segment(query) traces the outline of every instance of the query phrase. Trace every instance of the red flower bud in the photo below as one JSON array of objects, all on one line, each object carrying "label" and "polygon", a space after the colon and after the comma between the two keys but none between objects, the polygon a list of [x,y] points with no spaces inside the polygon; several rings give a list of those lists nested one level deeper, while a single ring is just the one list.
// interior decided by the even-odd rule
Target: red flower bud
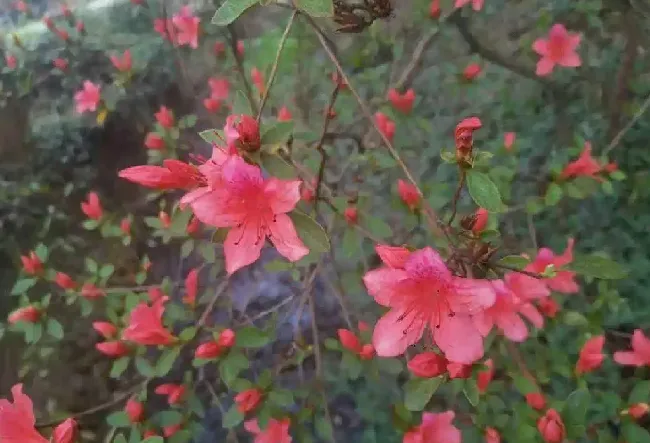
[{"label": "red flower bud", "polygon": [[534,392],[536,393],[529,393],[524,396],[528,405],[534,409],[539,410],[543,410],[546,406],[546,402],[544,397],[542,393]]},{"label": "red flower bud", "polygon": [[117,358],[124,356],[128,353],[128,348],[123,342],[119,341],[108,341],[106,342],[97,343],[95,346],[98,351],[110,357]]},{"label": "red flower bud", "polygon": [[252,116],[241,114],[243,115],[232,115],[227,118],[226,126],[231,128],[233,135],[229,144],[229,146],[235,147],[247,152],[255,152],[259,150],[261,146],[260,132],[258,123]]},{"label": "red flower bud", "polygon": [[131,423],[139,423],[143,420],[144,416],[144,409],[143,404],[132,397],[127,402],[125,406],[125,411]]},{"label": "red flower bud", "polygon": [[483,208],[479,208],[475,213],[475,219],[472,228],[472,232],[477,235],[481,233],[485,228],[488,222],[489,214],[487,210]]},{"label": "red flower bud", "polygon": [[220,109],[221,105],[220,101],[214,98],[210,97],[203,100],[203,104],[206,110],[210,113],[214,113],[218,111]]},{"label": "red flower bud", "polygon": [[408,363],[408,368],[415,376],[425,378],[430,378],[439,376],[443,374],[447,371],[447,361],[443,356],[433,352],[423,352],[412,358]]},{"label": "red flower bud", "polygon": [[278,111],[277,117],[278,121],[291,121],[293,117],[292,116],[291,112],[289,110],[286,106],[281,107]]},{"label": "red flower bud", "polygon": [[388,99],[391,103],[394,108],[399,111],[405,114],[409,114],[412,110],[415,98],[415,93],[413,89],[410,89],[403,94],[401,94],[393,88],[391,88],[388,93]]},{"label": "red flower bud", "polygon": [[82,296],[88,299],[92,299],[105,296],[107,294],[103,290],[97,287],[91,283],[87,283],[82,286],[81,291]]},{"label": "red flower bud", "polygon": [[65,290],[74,289],[77,285],[72,278],[68,275],[62,272],[57,272],[55,278],[55,283],[61,288]]},{"label": "red flower bud", "polygon": [[186,228],[186,233],[189,235],[193,235],[197,233],[200,228],[200,222],[197,217],[192,216]]},{"label": "red flower bud", "polygon": [[514,132],[506,132],[504,135],[504,146],[506,150],[510,151],[512,148],[515,142],[516,138],[516,133]]},{"label": "red flower bud", "polygon": [[75,26],[75,30],[76,29],[78,33],[83,33],[85,30],[85,25],[82,21],[78,21]]},{"label": "red flower bud", "polygon": [[235,332],[230,329],[224,329],[220,334],[217,342],[220,346],[224,348],[228,348],[232,347],[235,343],[236,339]]},{"label": "red flower bud", "polygon": [[358,213],[357,208],[353,206],[348,206],[344,211],[344,216],[347,222],[352,225],[357,223],[358,221]]},{"label": "red flower bud", "polygon": [[93,329],[100,334],[103,338],[109,339],[115,337],[118,331],[116,326],[109,322],[96,321],[92,323]]},{"label": "red flower bud", "polygon": [[465,68],[463,72],[463,77],[466,81],[470,82],[477,78],[480,74],[481,74],[482,70],[481,66],[475,63],[472,63]]},{"label": "red flower bud", "polygon": [[168,213],[164,211],[160,211],[159,213],[159,217],[158,217],[161,223],[163,228],[168,229],[171,225],[171,219]]},{"label": "red flower bud", "polygon": [[447,371],[451,379],[459,378],[464,379],[468,379],[471,375],[472,365],[453,362],[447,362]]},{"label": "red flower bud", "polygon": [[21,256],[21,260],[24,272],[30,275],[35,275],[41,273],[43,269],[43,265],[41,261],[34,251],[32,251],[26,256]]},{"label": "red flower bud", "polygon": [[243,41],[242,40],[238,40],[236,44],[236,49],[238,54],[243,57],[245,52],[245,46]]},{"label": "red flower bud", "polygon": [[544,416],[539,419],[537,425],[538,430],[546,443],[562,443],[566,434],[565,427],[561,417],[555,409],[549,409]]},{"label": "red flower bud", "polygon": [[216,56],[220,57],[224,55],[225,53],[226,48],[224,43],[219,41],[218,41],[214,43],[213,48],[213,52]]},{"label": "red flower bud", "polygon": [[8,323],[13,325],[18,322],[23,321],[29,323],[36,323],[40,319],[41,313],[39,309],[32,305],[29,305],[18,309],[12,312],[8,317]]},{"label": "red flower bud", "polygon": [[167,400],[169,405],[179,404],[185,393],[185,387],[182,385],[168,383],[160,385],[159,386],[155,388],[155,393],[161,395],[165,395],[168,397]]},{"label": "red flower bud", "polygon": [[212,359],[220,356],[224,350],[216,341],[211,341],[200,344],[195,351],[195,358],[202,359]]},{"label": "red flower bud", "polygon": [[238,409],[241,413],[245,414],[255,409],[259,404],[262,398],[262,393],[259,389],[253,388],[252,389],[248,389],[241,392],[234,397],[234,399]]},{"label": "red flower bud", "polygon": [[165,143],[164,139],[155,133],[148,133],[145,139],[144,145],[148,149],[157,150],[161,150],[165,149]]},{"label": "red flower bud", "polygon": [[69,34],[67,31],[60,29],[55,29],[55,33],[59,38],[65,42],[67,42],[69,39]]},{"label": "red flower bud", "polygon": [[375,353],[375,349],[373,345],[371,344],[364,344],[359,353],[360,358],[363,360],[370,360],[374,357]]},{"label": "red flower bud", "polygon": [[174,126],[174,117],[172,111],[168,108],[164,106],[161,106],[158,112],[154,114],[156,121],[164,128],[169,129]]},{"label": "red flower bud", "polygon": [[174,435],[182,428],[182,424],[178,423],[180,424],[172,425],[171,425],[163,427],[163,435],[167,438],[168,438]]},{"label": "red flower bud", "polygon": [[362,321],[359,321],[358,324],[358,329],[362,332],[364,332],[370,330],[370,326],[366,322]]},{"label": "red flower bud", "polygon": [[458,161],[469,162],[471,159],[473,144],[473,132],[482,127],[481,121],[476,117],[471,117],[463,120],[456,126],[455,133],[456,157]]},{"label": "red flower bud", "polygon": [[487,427],[485,431],[485,442],[488,443],[499,443],[502,441],[501,440],[499,432],[495,429],[491,427]]},{"label": "red flower bud", "polygon": [[44,16],[42,20],[46,27],[51,30],[54,28],[54,24],[52,19],[48,16]]},{"label": "red flower bud", "polygon": [[477,376],[477,386],[480,392],[483,393],[486,391],[492,379],[494,372],[494,367],[492,359],[489,359],[484,362],[488,369],[479,372]]},{"label": "red flower bud", "polygon": [[421,195],[415,186],[399,178],[398,183],[398,192],[401,199],[409,208],[412,211],[416,209],[420,204],[422,199]]},{"label": "red flower bud", "polygon": [[639,419],[646,415],[650,409],[650,405],[646,403],[637,403],[630,406],[627,411],[629,415],[636,419]]},{"label": "red flower bud", "polygon": [[131,226],[131,222],[130,219],[125,217],[121,220],[120,225],[120,230],[121,230],[123,234],[128,235],[126,236],[130,235]]},{"label": "red flower bud", "polygon": [[52,443],[72,443],[76,440],[77,432],[77,424],[74,419],[68,418],[54,429],[52,436]]},{"label": "red flower bud", "polygon": [[345,329],[338,329],[338,336],[341,343],[343,347],[355,353],[359,353],[362,348],[361,344],[358,338],[354,333],[349,330]]},{"label": "red flower bud", "polygon": [[544,297],[538,301],[538,306],[540,311],[545,315],[550,318],[554,318],[559,310],[560,308],[558,304],[555,300],[550,297]]},{"label": "red flower bud", "polygon": [[441,16],[440,0],[433,0],[430,6],[429,12],[429,16],[433,19],[437,19]]}]

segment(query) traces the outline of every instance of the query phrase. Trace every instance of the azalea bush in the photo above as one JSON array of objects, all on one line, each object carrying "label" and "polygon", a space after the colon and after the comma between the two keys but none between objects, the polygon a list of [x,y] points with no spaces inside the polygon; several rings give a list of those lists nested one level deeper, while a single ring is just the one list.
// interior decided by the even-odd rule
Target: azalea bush
[{"label": "azalea bush", "polygon": [[[0,402],[0,443],[246,441],[261,443],[329,441],[428,443],[568,442],[633,443],[650,441],[646,418],[650,405],[650,340],[624,291],[633,271],[612,257],[618,240],[581,228],[576,220],[593,223],[593,201],[627,192],[628,176],[615,157],[615,148],[648,127],[641,122],[650,102],[627,102],[634,109],[614,116],[593,111],[594,79],[609,76],[597,63],[612,54],[607,33],[596,33],[617,16],[588,2],[555,2],[519,31],[519,52],[511,56],[475,35],[477,28],[488,26],[506,3],[488,0],[416,1],[404,8],[388,0],[267,2],[227,0],[215,6],[170,5],[138,1],[123,5],[164,54],[174,58],[174,75],[189,89],[202,84],[195,112],[183,113],[164,103],[154,109],[142,141],[141,160],[114,171],[114,180],[146,204],[136,210],[105,202],[101,189],[91,188],[75,208],[80,215],[57,240],[37,242],[20,256],[21,270],[9,291],[16,305],[0,330],[4,341],[21,339],[20,380]],[[135,51],[128,49],[101,54],[110,63],[111,76],[70,74],[76,85],[66,100],[75,117],[96,130],[139,98],[154,65],[142,65]],[[109,392],[83,409],[68,408],[47,390],[33,391],[69,346],[81,342],[82,353],[94,356],[96,379],[110,378]],[[43,19],[47,28],[63,42],[93,33],[64,6],[60,17]],[[280,280],[290,290],[268,306],[250,306],[238,287],[273,292],[258,276]],[[135,265],[120,274],[123,261],[106,254],[91,256],[71,239],[81,234],[111,251],[139,249]],[[436,41],[453,48],[459,38],[473,53],[451,69],[426,57]],[[4,72],[15,84],[30,71],[19,42],[7,53]],[[192,64],[208,53],[218,62],[218,74],[192,77]],[[83,44],[52,65],[65,74],[83,53]],[[250,19],[262,35],[247,42],[239,38],[238,27]],[[445,90],[450,101],[436,101],[433,83]],[[14,7],[28,18],[31,7],[19,0]],[[173,256],[174,270],[162,264]],[[271,13],[272,25],[259,19]]]}]

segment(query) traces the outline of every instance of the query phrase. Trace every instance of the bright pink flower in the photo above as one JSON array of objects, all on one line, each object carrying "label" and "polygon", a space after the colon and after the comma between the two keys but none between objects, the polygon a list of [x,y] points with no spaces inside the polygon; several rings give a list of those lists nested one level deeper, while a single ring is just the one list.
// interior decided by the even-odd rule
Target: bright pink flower
[{"label": "bright pink flower", "polygon": [[472,228],[472,232],[477,235],[481,233],[486,227],[488,222],[489,217],[489,213],[486,209],[482,208],[478,208],[474,214],[475,218]]},{"label": "bright pink flower", "polygon": [[218,100],[225,100],[228,98],[230,90],[230,84],[228,78],[211,78],[207,80],[211,91],[211,97]]},{"label": "bright pink flower", "polygon": [[404,94],[400,94],[398,91],[393,88],[391,88],[388,93],[388,99],[391,103],[394,108],[399,111],[405,114],[409,114],[412,110],[415,98],[415,94],[413,89],[407,90]]},{"label": "bright pink flower", "polygon": [[212,359],[220,356],[224,352],[224,348],[214,341],[211,341],[200,344],[196,349],[195,352],[195,358],[200,359]]},{"label": "bright pink flower", "polygon": [[516,140],[516,133],[514,132],[506,132],[504,135],[504,146],[509,152],[512,148]]},{"label": "bright pink flower", "polygon": [[41,273],[43,269],[43,265],[41,261],[34,251],[30,251],[29,255],[21,256],[22,267],[24,272],[30,275],[35,275]]},{"label": "bright pink flower", "polygon": [[546,402],[544,397],[542,393],[536,392],[534,393],[529,393],[525,395],[525,397],[527,404],[536,410],[543,410],[546,406]]},{"label": "bright pink flower", "polygon": [[582,348],[579,354],[579,358],[576,365],[576,373],[579,374],[590,372],[600,367],[605,357],[602,352],[604,344],[605,337],[601,335],[589,339]]},{"label": "bright pink flower", "polygon": [[537,425],[538,430],[546,443],[562,443],[566,435],[565,427],[561,417],[555,409],[549,409],[544,416],[543,416],[538,420]]},{"label": "bright pink flower", "polygon": [[266,87],[264,78],[262,73],[259,71],[257,67],[253,67],[251,70],[251,78],[253,83],[258,91],[260,95],[264,95]]},{"label": "bright pink flower", "polygon": [[567,164],[561,173],[560,178],[565,179],[582,176],[590,177],[600,181],[602,179],[596,175],[603,170],[602,166],[591,156],[592,149],[591,142],[585,142],[583,150],[580,155],[579,158]]},{"label": "bright pink flower", "polygon": [[83,81],[83,89],[75,93],[74,100],[75,98],[75,106],[76,112],[80,114],[88,111],[92,112],[96,111],[101,99],[100,91],[100,87],[88,80]]},{"label": "bright pink flower", "polygon": [[482,127],[482,123],[480,119],[476,117],[470,117],[464,119],[456,125],[454,134],[456,149],[456,158],[460,161],[470,161],[473,147],[473,133]]},{"label": "bright pink flower", "polygon": [[471,377],[472,369],[472,364],[466,364],[454,362],[448,362],[447,366],[447,370],[450,379],[467,379]]},{"label": "bright pink flower", "polygon": [[523,302],[528,302],[549,296],[550,292],[544,280],[531,277],[521,273],[515,272],[509,272],[504,275],[504,282],[508,289],[513,292],[516,297]]},{"label": "bright pink flower", "polygon": [[646,403],[637,403],[632,405],[627,409],[627,413],[634,418],[638,420],[639,419],[646,415],[650,410],[650,406]]},{"label": "bright pink flower", "polygon": [[84,214],[90,219],[96,220],[100,220],[103,215],[103,211],[98,194],[93,191],[88,193],[87,201],[81,203],[81,209]]},{"label": "bright pink flower", "polygon": [[209,226],[231,228],[228,233],[224,245],[227,273],[231,274],[242,267],[252,263],[258,259],[266,237],[270,239],[280,254],[292,261],[297,261],[306,255],[309,251],[298,236],[292,221],[287,213],[294,209],[300,198],[300,180],[287,181],[274,178],[264,179],[259,168],[249,164],[239,156],[232,155],[224,162],[220,173],[208,187],[194,191],[190,204],[196,217]]},{"label": "bright pink flower", "polygon": [[55,278],[55,283],[61,288],[65,290],[72,289],[76,288],[77,284],[68,274],[61,272],[57,272]]},{"label": "bright pink flower", "polygon": [[249,152],[254,152],[260,149],[261,145],[261,141],[259,125],[255,118],[244,114],[239,115],[230,115],[226,120],[226,125],[224,131],[228,147],[232,149],[240,149]]},{"label": "bright pink flower", "polygon": [[456,8],[460,8],[470,3],[471,2],[473,10],[475,11],[479,11],[483,8],[484,0],[455,0],[455,4],[454,7]]},{"label": "bright pink flower", "polygon": [[182,423],[177,423],[179,424],[164,426],[163,429],[163,435],[167,438],[169,438],[176,434],[176,433],[182,429]]},{"label": "bright pink flower", "polygon": [[245,429],[251,434],[255,435],[254,443],[291,443],[292,439],[289,433],[290,421],[289,417],[281,420],[269,419],[267,427],[263,430],[260,429],[257,419],[248,420],[244,424]]},{"label": "bright pink flower", "polygon": [[196,217],[192,216],[186,228],[186,233],[189,235],[193,235],[197,233],[199,231],[200,227],[200,222]]},{"label": "bright pink flower", "polygon": [[473,319],[476,326],[483,336],[487,336],[495,325],[503,335],[510,340],[516,342],[523,342],[528,336],[528,330],[525,323],[520,316],[522,310],[522,306],[526,306],[525,312],[532,312],[531,319],[537,327],[543,326],[543,319],[541,316],[531,304],[521,300],[515,294],[502,280],[491,281],[496,294],[495,304],[485,310],[474,315]]},{"label": "bright pink flower", "polygon": [[230,329],[224,329],[220,334],[217,340],[218,345],[224,348],[229,348],[234,345],[236,340],[236,336],[234,332]]},{"label": "bright pink flower", "polygon": [[224,42],[218,41],[214,43],[213,47],[213,51],[216,56],[219,57],[223,56],[225,53],[226,47]]},{"label": "bright pink flower", "polygon": [[144,408],[142,403],[138,401],[135,397],[130,397],[125,406],[125,411],[131,423],[139,423],[143,420],[144,416]]},{"label": "bright pink flower", "polygon": [[17,59],[14,55],[10,54],[5,54],[5,58],[6,64],[9,69],[15,69],[17,65]]},{"label": "bright pink flower", "polygon": [[580,34],[569,33],[563,24],[554,24],[550,30],[548,35],[548,39],[537,39],[533,44],[533,50],[542,58],[537,62],[536,74],[539,76],[545,76],[550,74],[556,65],[567,67],[577,67],[581,66],[581,60],[576,51],[577,46],[580,44],[581,38]]},{"label": "bright pink flower", "polygon": [[162,384],[156,387],[154,393],[161,395],[166,395],[169,406],[180,403],[184,395],[186,390],[184,385],[175,384],[169,383],[165,383],[167,384]]},{"label": "bright pink flower", "polygon": [[278,121],[291,121],[293,117],[291,113],[287,107],[285,106],[284,106],[278,110],[278,112],[277,117]]},{"label": "bright pink flower", "polygon": [[149,188],[162,189],[191,189],[200,186],[206,186],[206,179],[197,167],[177,160],[168,159],[163,161],[163,167],[143,165],[132,167],[119,171],[118,175],[122,178]]},{"label": "bright pink flower", "polygon": [[60,71],[64,72],[67,70],[68,66],[68,61],[65,59],[61,58],[57,58],[53,60],[53,64],[55,68],[59,69]]},{"label": "bright pink flower", "polygon": [[419,207],[421,203],[422,197],[417,188],[413,185],[399,178],[397,185],[398,193],[401,199],[409,208],[412,211]]},{"label": "bright pink flower", "polygon": [[631,342],[632,350],[630,351],[619,351],[614,353],[614,359],[618,364],[636,366],[650,366],[650,339],[647,338],[640,329],[636,329],[633,334]]},{"label": "bright pink flower", "polygon": [[574,240],[569,237],[566,248],[562,255],[556,256],[551,249],[545,248],[540,249],[534,261],[526,266],[525,270],[538,273],[543,273],[547,266],[551,264],[555,267],[556,273],[555,277],[542,280],[551,290],[567,294],[579,292],[579,287],[575,280],[575,272],[559,269],[573,261],[573,254]]},{"label": "bright pink flower", "polygon": [[415,355],[408,363],[408,368],[416,377],[429,378],[436,377],[443,374],[447,371],[447,360],[442,356],[434,352],[428,351]]},{"label": "bright pink flower", "polygon": [[366,344],[362,346],[361,350],[358,355],[363,360],[370,360],[374,357],[375,353],[374,345],[370,344]]},{"label": "bright pink flower", "polygon": [[131,221],[127,216],[120,221],[120,229],[122,233],[126,235],[130,235],[131,227]]},{"label": "bright pink flower", "polygon": [[22,392],[22,384],[16,384],[10,389],[13,397],[13,404],[6,399],[0,399],[0,441],[3,443],[48,443],[48,440],[39,434],[35,428],[35,419],[33,409],[33,404],[30,398]]},{"label": "bright pink flower", "polygon": [[362,332],[369,331],[370,329],[370,325],[367,323],[363,321],[359,321],[358,324],[358,329]]},{"label": "bright pink flower", "polygon": [[88,299],[92,299],[102,297],[103,297],[107,294],[103,290],[97,287],[91,283],[85,283],[81,289],[81,294],[84,298]]},{"label": "bright pink flower", "polygon": [[198,48],[198,42],[200,18],[196,16],[192,15],[191,9],[187,6],[183,6],[179,12],[172,17],[172,22],[176,30],[175,43],[180,46],[187,45],[194,49]]},{"label": "bright pink flower", "polygon": [[437,19],[440,17],[441,13],[440,0],[432,0],[429,10],[429,16],[433,19]]},{"label": "bright pink flower", "polygon": [[420,426],[415,426],[410,429],[404,434],[402,443],[423,443],[422,437],[421,430]]},{"label": "bright pink flower", "polygon": [[171,219],[168,213],[164,211],[160,211],[158,217],[160,221],[163,228],[166,229],[170,228],[171,224]]},{"label": "bright pink flower", "polygon": [[243,57],[245,52],[245,45],[243,40],[238,40],[236,43],[236,50],[238,55]]},{"label": "bright pink flower", "polygon": [[205,108],[209,113],[213,113],[217,112],[220,108],[221,107],[221,103],[216,99],[212,97],[208,97],[203,100],[203,104]]},{"label": "bright pink flower", "polygon": [[198,268],[193,268],[195,269],[190,270],[185,280],[185,295],[183,298],[184,303],[190,306],[194,306],[196,302],[196,298],[198,291]]},{"label": "bright pink flower", "polygon": [[104,338],[109,339],[115,337],[118,331],[116,326],[109,322],[96,321],[92,323],[92,328],[96,331]]},{"label": "bright pink flower", "polygon": [[236,404],[238,409],[241,413],[245,414],[255,409],[260,403],[262,399],[262,393],[259,389],[255,388],[251,388],[243,391],[237,394],[234,398]]},{"label": "bright pink flower", "polygon": [[501,438],[499,433],[496,429],[491,427],[487,427],[485,431],[485,442],[488,443],[501,443]]},{"label": "bright pink flower", "polygon": [[145,303],[138,304],[130,313],[128,327],[124,330],[122,335],[123,339],[128,340],[143,345],[169,345],[174,343],[176,339],[172,335],[162,324],[162,318],[164,311],[164,299],[160,299],[150,306]]},{"label": "bright pink flower", "polygon": [[130,50],[126,49],[121,57],[115,55],[110,55],[110,59],[113,65],[118,71],[123,72],[129,72],[132,67],[132,58]]},{"label": "bright pink flower", "polygon": [[398,356],[421,338],[426,326],[429,325],[434,341],[449,360],[470,364],[483,356],[483,339],[470,317],[493,305],[495,301],[495,292],[489,281],[458,277],[452,275],[439,253],[429,247],[412,252],[407,249],[377,245],[376,250],[385,266],[366,273],[363,279],[367,289],[376,302],[391,309],[376,325],[373,336],[373,343],[379,356]]},{"label": "bright pink flower", "polygon": [[167,300],[169,298],[165,294],[160,287],[153,287],[148,289],[147,293],[150,301],[155,302],[161,299]]},{"label": "bright pink flower", "polygon": [[114,358],[119,358],[129,353],[128,348],[123,342],[119,341],[107,341],[105,342],[97,343],[95,346],[98,351],[107,356]]},{"label": "bright pink flower", "polygon": [[165,106],[161,106],[158,112],[154,114],[155,120],[164,128],[169,129],[174,127],[174,118],[173,114],[171,110]]},{"label": "bright pink flower", "polygon": [[22,307],[12,312],[8,317],[8,323],[13,325],[21,321],[28,323],[35,323],[39,320],[41,315],[41,311],[36,307],[32,305],[27,305],[29,306]]},{"label": "bright pink flower", "polygon": [[452,424],[455,414],[453,411],[447,411],[442,413],[434,413],[424,412],[422,416],[422,424],[419,426],[422,437],[422,443],[461,443],[461,431]]},{"label": "bright pink flower", "polygon": [[164,150],[166,145],[164,140],[161,136],[156,133],[151,132],[147,134],[145,140],[144,144],[147,149],[158,150]]},{"label": "bright pink flower", "polygon": [[71,418],[68,418],[54,429],[52,436],[52,443],[72,443],[76,440],[78,431],[77,430],[77,424],[75,420]]},{"label": "bright pink flower", "polygon": [[354,206],[348,206],[344,211],[344,217],[349,224],[353,225],[357,223],[358,221],[358,211],[356,207]]},{"label": "bright pink flower", "polygon": [[558,304],[554,299],[550,297],[546,297],[541,299],[537,301],[537,306],[541,312],[541,313],[550,318],[554,318],[561,307]]},{"label": "bright pink flower", "polygon": [[171,35],[173,31],[173,26],[172,19],[163,20],[162,18],[156,18],[154,21],[154,30],[161,35],[164,40],[171,40]]},{"label": "bright pink flower", "polygon": [[493,377],[494,373],[494,365],[492,359],[487,359],[484,363],[487,367],[487,369],[480,371],[477,375],[477,386],[480,392],[485,393]]},{"label": "bright pink flower", "polygon": [[338,329],[338,336],[340,341],[344,348],[348,349],[354,353],[359,353],[362,347],[361,343],[356,335],[352,331],[345,329]]},{"label": "bright pink flower", "polygon": [[387,116],[380,112],[376,112],[374,118],[375,116],[375,122],[377,126],[380,131],[388,140],[392,142],[395,133],[396,127],[395,123]]},{"label": "bright pink flower", "polygon": [[479,64],[475,63],[471,63],[464,69],[463,73],[463,77],[466,81],[470,82],[474,80],[481,74],[482,70],[481,66]]}]

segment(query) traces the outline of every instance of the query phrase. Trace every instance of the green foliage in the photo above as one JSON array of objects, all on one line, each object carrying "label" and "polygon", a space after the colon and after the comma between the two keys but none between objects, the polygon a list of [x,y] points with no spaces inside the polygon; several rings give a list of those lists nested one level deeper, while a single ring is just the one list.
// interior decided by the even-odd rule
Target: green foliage
[{"label": "green foliage", "polygon": [[505,207],[501,200],[501,196],[497,187],[489,177],[488,175],[474,170],[469,170],[467,173],[467,184],[470,195],[477,205],[491,212],[501,212],[505,210]]}]

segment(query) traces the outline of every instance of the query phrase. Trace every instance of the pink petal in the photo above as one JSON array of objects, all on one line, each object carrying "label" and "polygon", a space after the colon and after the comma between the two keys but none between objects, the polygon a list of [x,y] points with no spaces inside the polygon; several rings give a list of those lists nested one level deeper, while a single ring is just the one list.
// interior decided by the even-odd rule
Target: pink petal
[{"label": "pink petal", "polygon": [[376,302],[383,306],[390,306],[392,299],[400,297],[400,287],[399,283],[404,280],[408,279],[408,274],[404,271],[400,269],[394,269],[386,267],[382,267],[377,269],[369,271],[364,275],[363,280],[369,294],[374,298]]},{"label": "pink petal", "polygon": [[453,286],[454,294],[448,298],[449,303],[452,310],[457,313],[474,313],[490,307],[495,303],[496,294],[492,285],[489,280],[482,280],[457,277],[453,277]]},{"label": "pink petal", "polygon": [[429,247],[428,247],[412,252],[405,264],[405,269],[410,276],[414,276],[420,279],[423,278],[431,278],[442,281],[449,279],[451,279],[451,274],[444,261],[438,252]]},{"label": "pink petal", "polygon": [[271,223],[269,228],[271,233],[270,238],[272,242],[280,254],[291,261],[295,261],[299,260],[309,253],[309,250],[298,236],[293,222],[289,216],[285,214],[277,214]]},{"label": "pink petal", "polygon": [[650,339],[647,338],[640,329],[636,329],[633,334],[631,342],[633,350],[640,355],[650,364]]},{"label": "pink petal", "polygon": [[373,345],[378,356],[387,357],[393,357],[403,354],[408,347],[417,342],[421,338],[425,328],[426,322],[416,316],[418,315],[413,311],[406,313],[403,310],[391,309],[376,324],[373,334]]},{"label": "pink petal", "polygon": [[484,0],[473,0],[472,5],[474,11],[479,11],[482,9],[484,2]]},{"label": "pink petal", "polygon": [[646,364],[645,360],[641,356],[634,352],[626,351],[620,351],[614,353],[614,359],[617,363],[621,365],[642,366]]},{"label": "pink petal", "polygon": [[548,43],[546,40],[542,39],[539,39],[535,40],[532,47],[535,52],[540,55],[543,56],[547,55],[549,51],[548,50]]},{"label": "pink petal", "polygon": [[544,76],[548,75],[553,71],[555,64],[553,60],[547,57],[542,57],[538,62],[536,68],[536,75],[540,76]]},{"label": "pink petal", "polygon": [[523,320],[516,313],[508,312],[509,313],[504,313],[496,318],[496,326],[502,331],[504,336],[510,340],[516,342],[523,342],[528,336],[528,330]]},{"label": "pink petal", "polygon": [[518,298],[524,301],[528,301],[545,297],[550,295],[550,291],[546,285],[544,280],[535,278],[516,272],[506,273],[504,277],[505,284]]},{"label": "pink petal", "polygon": [[538,328],[542,328],[544,324],[544,318],[534,305],[530,303],[525,303],[519,307],[519,311],[521,315],[528,319],[534,326]]},{"label": "pink petal", "polygon": [[573,258],[573,251],[575,242],[573,238],[569,238],[567,242],[567,246],[562,254],[562,255],[553,258],[553,252],[545,248],[539,251],[541,255],[542,250],[546,250],[550,253],[551,259],[554,265],[558,268],[563,266],[572,262]]},{"label": "pink petal", "polygon": [[579,292],[579,286],[575,280],[575,273],[571,271],[558,271],[556,277],[547,280],[548,287],[553,290],[559,292],[567,294],[575,293]]},{"label": "pink petal", "polygon": [[579,55],[575,52],[569,52],[565,54],[564,54],[562,58],[558,60],[558,64],[562,66],[569,67],[577,67],[581,66],[581,60]]},{"label": "pink petal", "polygon": [[256,418],[254,419],[248,420],[244,422],[244,427],[248,432],[253,434],[257,434],[262,433],[257,420]]},{"label": "pink petal", "polygon": [[33,405],[32,401],[29,396],[28,396],[22,392],[23,384],[16,384],[11,388],[12,398],[13,396],[14,407],[27,422],[32,426],[34,425],[35,421],[33,410]]},{"label": "pink petal", "polygon": [[423,442],[432,443],[461,443],[462,436],[460,430],[458,429],[451,423],[455,415],[453,411],[448,411],[443,413],[435,414],[424,412],[422,420],[422,426]]},{"label": "pink petal", "polygon": [[454,8],[460,8],[466,5],[467,4],[469,4],[471,0],[455,0]]},{"label": "pink petal", "polygon": [[472,316],[472,319],[476,328],[483,337],[487,336],[493,327],[495,322],[494,320],[494,316],[486,312],[480,312]]},{"label": "pink petal", "polygon": [[567,45],[570,50],[574,51],[579,45],[581,41],[581,35],[576,33],[569,34],[567,38]]},{"label": "pink petal", "polygon": [[444,316],[438,327],[432,326],[434,340],[447,359],[457,363],[469,364],[481,358],[484,354],[483,343],[483,339],[481,335],[473,324],[470,316],[456,315],[452,317]]},{"label": "pink petal", "polygon": [[[207,192],[204,190],[210,188],[199,188],[202,190],[197,190],[189,193],[181,199],[181,203],[189,202],[195,216],[203,223],[216,227],[232,227],[241,224],[246,215],[241,205],[232,207],[226,203],[229,201],[227,191],[222,189]],[[234,210],[239,212],[232,212]]]},{"label": "pink petal", "polygon": [[227,273],[230,275],[239,269],[256,261],[260,256],[261,250],[265,242],[265,238],[260,238],[258,225],[255,223],[245,223],[239,227],[235,227],[231,228],[226,237],[224,244],[224,250]]},{"label": "pink petal", "polygon": [[376,251],[383,263],[389,267],[394,268],[401,268],[403,269],[411,253],[407,248],[401,247],[395,247],[379,244],[374,247]]},{"label": "pink petal", "polygon": [[276,214],[283,214],[293,210],[301,198],[300,191],[301,180],[280,180],[276,178],[271,178],[266,183],[264,191],[266,197],[268,197],[271,210]]}]

